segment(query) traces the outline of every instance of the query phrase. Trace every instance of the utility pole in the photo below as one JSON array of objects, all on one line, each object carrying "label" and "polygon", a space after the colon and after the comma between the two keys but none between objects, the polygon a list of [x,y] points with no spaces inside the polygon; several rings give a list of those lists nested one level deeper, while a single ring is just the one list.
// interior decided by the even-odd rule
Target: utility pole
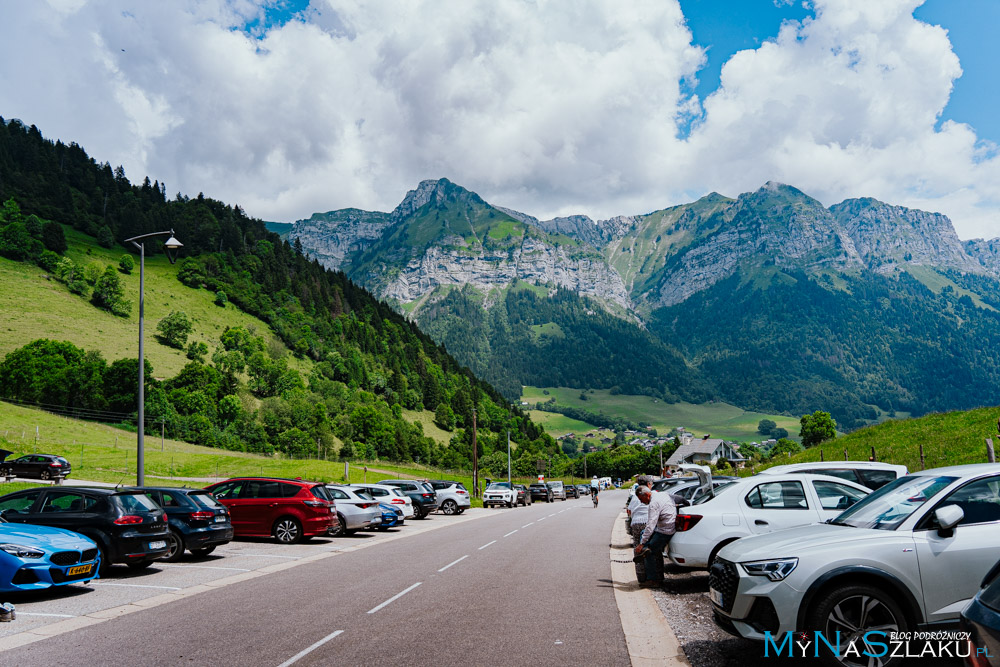
[{"label": "utility pole", "polygon": [[509,404],[508,406],[508,411],[507,436],[508,464],[508,484],[511,485],[512,484],[511,473],[511,460],[510,437],[510,415]]},{"label": "utility pole", "polygon": [[161,452],[165,451],[164,450],[164,446],[165,424],[165,420],[161,420]]},{"label": "utility pole", "polygon": [[584,479],[587,479],[587,454],[585,454],[584,457]]},{"label": "utility pole", "polygon": [[477,498],[479,495],[478,459],[477,442],[477,419],[476,410],[474,407],[472,411],[473,417],[473,485],[474,489],[473,493]]}]

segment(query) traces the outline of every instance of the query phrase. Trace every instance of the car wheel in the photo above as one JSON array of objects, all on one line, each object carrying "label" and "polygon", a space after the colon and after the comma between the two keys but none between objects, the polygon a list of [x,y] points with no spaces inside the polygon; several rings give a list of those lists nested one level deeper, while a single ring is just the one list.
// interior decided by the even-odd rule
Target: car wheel
[{"label": "car wheel", "polygon": [[[878,588],[866,585],[847,585],[832,590],[823,595],[813,606],[807,618],[807,628],[824,632],[826,637],[836,637],[839,631],[844,646],[855,640],[858,651],[857,660],[851,660],[856,656],[847,655],[839,658],[828,652],[823,657],[826,664],[839,667],[863,667],[869,664],[866,651],[870,654],[878,653],[879,649],[865,644],[864,635],[871,631],[879,631],[877,636],[884,637],[883,633],[904,632],[908,631],[908,623],[902,609],[889,594]],[[900,660],[891,658],[880,663],[884,667],[899,664]]]},{"label": "car wheel", "polygon": [[99,554],[100,562],[98,573],[100,577],[104,577],[108,574],[111,563],[107,560],[106,551],[102,546],[98,546],[98,550]]},{"label": "car wheel", "polygon": [[147,568],[154,562],[151,560],[146,560],[142,561],[136,562],[131,562],[126,565],[132,570],[142,570]]},{"label": "car wheel", "polygon": [[277,542],[283,544],[293,544],[299,542],[302,538],[302,529],[298,521],[290,517],[282,517],[275,522],[272,533]]},{"label": "car wheel", "polygon": [[441,509],[443,513],[447,515],[453,515],[457,513],[457,503],[453,500],[448,499],[444,502]]},{"label": "car wheel", "polygon": [[174,530],[170,530],[166,539],[169,550],[166,556],[164,556],[161,560],[168,562],[176,562],[180,560],[185,550],[183,540]]},{"label": "car wheel", "polygon": [[506,503],[506,507],[509,508],[515,507],[512,501],[509,501]]},{"label": "car wheel", "polygon": [[203,557],[209,555],[215,550],[216,546],[212,546],[206,547],[191,550],[192,554],[199,557]]},{"label": "car wheel", "polygon": [[45,480],[49,480],[51,475],[50,475],[49,471],[45,470],[42,470],[40,474],[40,479]]}]

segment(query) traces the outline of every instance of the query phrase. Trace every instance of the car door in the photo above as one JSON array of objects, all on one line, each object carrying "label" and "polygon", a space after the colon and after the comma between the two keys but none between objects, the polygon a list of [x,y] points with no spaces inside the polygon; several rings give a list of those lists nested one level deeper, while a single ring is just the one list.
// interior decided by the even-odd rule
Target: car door
[{"label": "car door", "polygon": [[287,507],[291,502],[283,497],[282,484],[276,481],[266,480],[246,480],[240,494],[241,506],[244,513],[248,530],[255,534],[270,534],[272,526],[279,516],[287,513]]},{"label": "car door", "polygon": [[[954,620],[967,603],[977,592],[982,579],[996,561],[1000,548],[1000,475],[970,481],[953,491],[940,501],[921,519],[913,533],[918,559],[927,622]],[[964,517],[950,534],[940,535],[934,515],[935,509],[954,504],[963,509]]]},{"label": "car door", "polygon": [[27,455],[14,460],[12,467],[13,474],[18,477],[33,477],[33,470],[32,461],[35,456]]},{"label": "car door", "polygon": [[763,534],[787,528],[817,522],[819,515],[818,511],[810,505],[801,480],[778,480],[763,482],[756,485],[745,494],[740,505],[748,527],[754,534]]},{"label": "car door", "polygon": [[94,526],[97,520],[93,510],[97,504],[97,499],[85,493],[70,489],[65,490],[47,489],[35,518],[32,522],[63,529],[86,533]]},{"label": "car door", "polygon": [[29,523],[28,518],[33,515],[33,508],[42,495],[43,489],[36,489],[5,496],[0,502],[0,510],[3,514],[3,518],[12,523]]},{"label": "car door", "polygon": [[240,497],[244,481],[238,480],[224,483],[210,489],[217,499],[229,509],[232,524],[237,534],[249,534],[249,525],[251,520],[250,513],[244,509],[244,502]]},{"label": "car door", "polygon": [[817,497],[817,503],[822,521],[835,517],[858,501],[865,497],[867,493],[857,488],[836,481],[814,480],[810,482]]}]

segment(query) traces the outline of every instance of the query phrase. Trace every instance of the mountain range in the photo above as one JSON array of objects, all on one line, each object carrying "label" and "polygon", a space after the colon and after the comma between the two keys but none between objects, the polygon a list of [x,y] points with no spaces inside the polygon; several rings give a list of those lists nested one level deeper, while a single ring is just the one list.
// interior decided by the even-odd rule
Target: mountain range
[{"label": "mountain range", "polygon": [[676,400],[725,400],[749,409],[797,413],[829,409],[845,429],[860,426],[883,415],[963,408],[1000,403],[997,322],[1000,305],[1000,240],[960,241],[948,217],[859,197],[828,207],[792,186],[772,182],[733,199],[713,192],[693,202],[639,215],[596,220],[580,215],[545,220],[485,202],[480,196],[445,179],[422,181],[391,213],[346,209],[317,214],[293,224],[288,236],[327,267],[339,269],[417,322],[429,334],[512,398],[523,384],[613,388]]}]

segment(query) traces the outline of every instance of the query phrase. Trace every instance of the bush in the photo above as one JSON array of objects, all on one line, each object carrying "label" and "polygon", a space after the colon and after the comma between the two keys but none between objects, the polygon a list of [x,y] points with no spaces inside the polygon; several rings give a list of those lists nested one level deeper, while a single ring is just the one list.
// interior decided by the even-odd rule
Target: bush
[{"label": "bush", "polygon": [[228,302],[228,298],[225,292],[220,290],[220,291],[216,293],[215,300],[214,302],[216,306],[225,307],[226,303]]},{"label": "bush", "polygon": [[44,223],[42,231],[42,241],[46,248],[51,251],[60,254],[64,253],[68,248],[68,246],[62,225],[56,222],[51,221]]},{"label": "bush", "polygon": [[111,266],[107,266],[103,274],[97,279],[91,299],[95,306],[112,312],[115,316],[126,317],[130,315],[132,303],[124,297],[124,290],[120,278]]},{"label": "bush", "polygon": [[191,360],[196,361],[203,364],[205,356],[208,352],[208,348],[205,342],[191,342],[186,349],[186,357]]},{"label": "bush", "polygon": [[188,337],[193,329],[192,323],[186,314],[182,311],[172,311],[157,324],[157,336],[163,344],[179,349],[184,349]]},{"label": "bush", "polygon": [[110,228],[105,225],[99,231],[97,237],[98,244],[105,248],[113,248],[115,244],[114,236]]},{"label": "bush", "polygon": [[105,267],[98,262],[94,261],[87,264],[83,271],[83,279],[90,285],[95,285],[97,280],[101,277],[104,272]]},{"label": "bush", "polygon": [[130,254],[123,254],[119,261],[119,270],[123,273],[127,274],[131,274],[136,264]]}]

